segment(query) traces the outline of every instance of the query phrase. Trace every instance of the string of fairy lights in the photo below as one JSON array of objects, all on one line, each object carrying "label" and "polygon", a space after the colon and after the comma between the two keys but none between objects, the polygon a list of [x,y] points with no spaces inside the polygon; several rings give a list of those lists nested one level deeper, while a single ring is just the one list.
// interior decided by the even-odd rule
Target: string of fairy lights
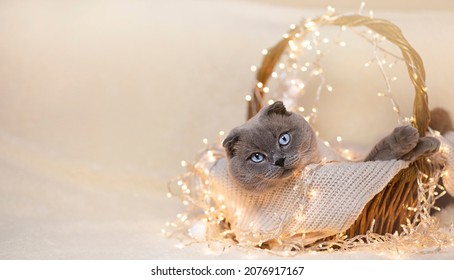
[{"label": "string of fairy lights", "polygon": [[[262,105],[269,105],[281,99],[289,110],[302,114],[309,123],[316,129],[317,119],[320,112],[319,106],[324,94],[334,94],[336,90],[328,81],[325,70],[322,66],[324,61],[329,59],[335,47],[346,48],[348,44],[341,36],[349,30],[372,45],[371,58],[363,64],[366,69],[375,65],[379,70],[386,87],[384,91],[375,92],[378,97],[388,99],[400,125],[410,123],[413,118],[403,116],[400,107],[393,94],[393,83],[399,79],[396,75],[390,76],[388,72],[398,63],[404,61],[402,55],[386,48],[383,44],[387,38],[367,28],[352,28],[340,25],[336,38],[331,38],[323,35],[323,26],[317,26],[312,20],[306,19],[300,25],[290,24],[290,31],[297,31],[293,38],[288,41],[288,47],[277,66],[272,73],[270,81],[266,86],[261,82],[256,81],[253,87],[266,93],[263,97],[258,90],[253,93]],[[315,94],[310,109],[300,106],[302,97],[309,91],[313,92],[315,87]],[[336,12],[334,8],[329,7],[325,16],[335,16]],[[303,30],[311,30],[309,38],[301,35]],[[257,65],[252,65],[250,69],[254,74],[260,69]],[[253,99],[252,94],[247,94],[244,99],[250,103]],[[343,139],[341,134],[334,139],[339,145]],[[269,50],[263,49],[261,55],[265,56],[269,54]],[[365,4],[362,2],[359,13],[363,12]],[[331,146],[330,141],[323,141],[327,146]],[[369,16],[373,17],[373,12],[369,12]],[[288,38],[288,32],[282,36]],[[320,137],[320,132],[316,130],[316,134]],[[342,154],[347,152],[343,149]],[[314,87],[310,87],[311,83]]]},{"label": "string of fairy lights", "polygon": [[[314,126],[320,113],[319,105],[325,94],[335,94],[336,88],[329,83],[322,65],[334,48],[348,48],[348,42],[342,39],[342,34],[349,31],[370,43],[372,47],[371,58],[364,63],[364,68],[378,67],[385,85],[385,91],[375,93],[378,97],[388,99],[399,123],[410,123],[413,119],[403,116],[393,94],[393,82],[397,80],[397,75],[389,75],[389,70],[404,60],[402,56],[394,53],[382,45],[388,38],[366,28],[355,28],[340,26],[337,35],[334,39],[324,35],[322,28],[308,18],[298,25],[292,24],[289,29],[297,34],[288,42],[288,46],[271,75],[271,82],[266,86],[256,81],[252,87],[260,89],[265,93],[263,99],[256,89],[253,96],[249,94],[245,96],[246,102],[252,102],[253,98],[258,98],[263,105],[271,104],[276,100],[282,100],[290,110],[299,112]],[[209,177],[211,167],[219,159],[226,156],[220,144],[226,134],[221,130],[217,140],[212,143],[207,139],[203,139],[205,148],[193,162],[182,161],[181,166],[188,170],[170,183],[168,197],[178,196],[187,210],[176,215],[177,221],[166,223],[166,228],[161,230],[164,235],[178,238],[184,245],[196,242],[208,242],[210,249],[223,250],[227,247],[235,244],[234,233],[226,223],[226,206],[223,197],[218,197],[212,192]],[[289,250],[271,252],[281,255],[289,255],[297,253],[301,250],[314,251],[331,251],[335,249],[348,249],[367,245],[374,249],[396,253],[417,251],[423,248],[437,248],[454,244],[451,232],[439,232],[437,222],[430,213],[432,209],[438,210],[434,202],[446,192],[439,182],[445,172],[441,167],[437,173],[429,175],[420,171],[418,177],[419,198],[417,207],[406,207],[417,214],[413,220],[402,226],[403,232],[380,235],[373,232],[373,223],[368,234],[348,238],[341,233],[331,240],[320,242],[309,248],[293,247]],[[314,101],[311,108],[300,107],[300,98],[306,94],[309,89],[315,89]],[[337,151],[347,159],[354,159],[355,155],[354,151],[342,148]],[[329,6],[325,17],[337,17],[336,10]],[[300,29],[310,29],[310,37],[298,35]],[[340,148],[342,143],[342,136],[336,136],[336,142]],[[250,247],[246,246],[245,250],[257,250],[256,245]],[[254,65],[249,69],[253,72],[258,71],[258,67]],[[364,3],[362,3],[358,13],[364,13]],[[270,50],[264,49],[261,54],[267,56]],[[426,159],[436,165],[438,159]],[[308,59],[307,53],[312,53],[311,60]],[[324,145],[331,146],[326,140]],[[282,36],[288,38],[288,32]],[[369,16],[374,17],[371,10]],[[292,240],[286,240],[290,245]]]}]

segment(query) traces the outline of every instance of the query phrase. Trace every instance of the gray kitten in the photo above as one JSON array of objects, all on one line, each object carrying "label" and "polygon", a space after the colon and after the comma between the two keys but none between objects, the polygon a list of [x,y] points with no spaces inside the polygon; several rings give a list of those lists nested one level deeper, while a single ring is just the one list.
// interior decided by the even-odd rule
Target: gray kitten
[{"label": "gray kitten", "polygon": [[[246,123],[232,130],[224,140],[223,145],[226,151],[228,160],[228,170],[230,175],[238,185],[247,190],[254,192],[263,192],[281,184],[295,173],[302,169],[308,164],[320,162],[320,154],[315,133],[302,116],[287,111],[282,102],[278,101],[271,105],[264,108]],[[422,155],[427,155],[435,152],[439,146],[439,141],[431,137],[424,137],[420,138],[416,129],[410,126],[397,127],[390,135],[381,140],[372,150],[366,158],[365,161],[400,159],[411,161]]]}]

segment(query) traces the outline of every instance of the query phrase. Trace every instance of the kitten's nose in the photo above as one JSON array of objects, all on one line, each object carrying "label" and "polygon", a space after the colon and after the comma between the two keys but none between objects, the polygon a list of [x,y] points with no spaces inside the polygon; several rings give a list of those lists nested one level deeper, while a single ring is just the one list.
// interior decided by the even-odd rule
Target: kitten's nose
[{"label": "kitten's nose", "polygon": [[284,167],[285,157],[281,158],[279,158],[279,159],[275,161],[274,165],[281,166],[279,167]]}]

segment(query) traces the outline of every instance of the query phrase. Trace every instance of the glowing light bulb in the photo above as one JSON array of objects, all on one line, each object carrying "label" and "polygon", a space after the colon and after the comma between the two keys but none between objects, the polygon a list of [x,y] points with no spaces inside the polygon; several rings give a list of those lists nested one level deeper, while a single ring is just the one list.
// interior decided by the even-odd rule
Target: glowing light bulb
[{"label": "glowing light bulb", "polygon": [[293,40],[289,40],[288,43],[291,49],[291,50],[295,51],[297,48],[297,47]]},{"label": "glowing light bulb", "polygon": [[316,23],[312,21],[308,21],[305,23],[305,27],[308,29],[313,29],[316,25]]}]

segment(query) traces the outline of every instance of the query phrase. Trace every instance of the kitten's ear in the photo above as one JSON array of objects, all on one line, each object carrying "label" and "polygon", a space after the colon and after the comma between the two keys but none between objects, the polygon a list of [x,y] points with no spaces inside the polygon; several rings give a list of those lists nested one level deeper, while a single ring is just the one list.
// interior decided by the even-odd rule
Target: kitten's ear
[{"label": "kitten's ear", "polygon": [[239,130],[237,129],[233,129],[224,140],[222,144],[226,151],[228,158],[232,158],[234,156],[235,152],[235,144],[238,142],[239,138]]},{"label": "kitten's ear", "polygon": [[268,115],[274,114],[286,116],[290,116],[291,114],[291,113],[287,111],[282,101],[277,101],[267,107],[265,107],[263,113],[266,116],[270,116]]}]

